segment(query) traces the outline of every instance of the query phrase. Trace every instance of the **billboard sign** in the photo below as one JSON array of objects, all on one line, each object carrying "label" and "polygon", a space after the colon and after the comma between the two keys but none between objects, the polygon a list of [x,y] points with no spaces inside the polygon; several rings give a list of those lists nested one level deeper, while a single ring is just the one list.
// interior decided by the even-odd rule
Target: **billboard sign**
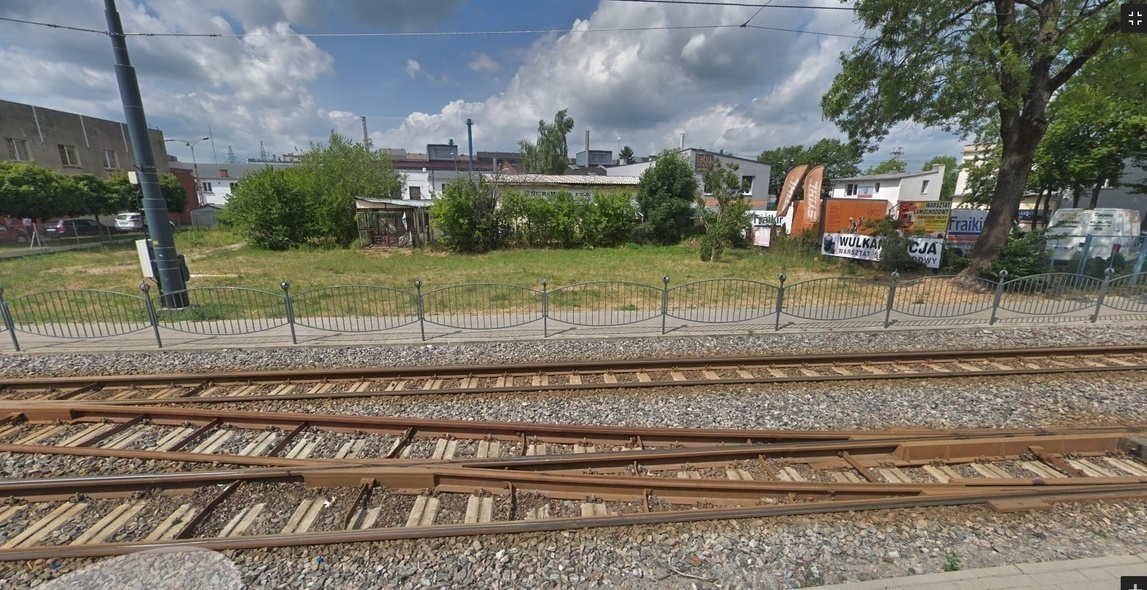
[{"label": "billboard sign", "polygon": [[[826,233],[822,240],[822,255],[862,260],[876,261],[880,259],[884,239],[880,237],[841,233]],[[920,262],[929,268],[940,268],[943,240],[936,238],[909,238],[908,253],[911,258]]]},{"label": "billboard sign", "polygon": [[942,201],[899,202],[897,220],[897,229],[906,234],[915,234],[922,233],[929,237],[943,239],[948,234],[949,220],[952,212],[950,203]]}]

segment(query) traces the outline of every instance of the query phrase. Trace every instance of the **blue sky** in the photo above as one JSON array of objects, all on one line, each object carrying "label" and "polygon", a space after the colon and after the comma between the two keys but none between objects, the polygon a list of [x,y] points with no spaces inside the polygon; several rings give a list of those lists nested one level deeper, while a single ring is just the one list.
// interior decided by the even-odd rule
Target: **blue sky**
[{"label": "blue sky", "polygon": [[[191,139],[212,133],[215,151],[205,142],[195,149],[199,160],[224,159],[229,145],[240,159],[258,155],[261,140],[269,153],[282,154],[325,139],[332,129],[353,138],[361,138],[360,116],[366,116],[373,145],[422,152],[427,143],[466,142],[465,118],[473,118],[475,150],[516,150],[518,139],[535,139],[537,122],[566,107],[576,124],[569,138],[571,153],[582,150],[586,128],[591,131],[591,148],[617,150],[618,140],[641,156],[678,146],[683,132],[686,145],[755,158],[762,150],[844,136],[820,114],[819,99],[839,70],[838,54],[851,48],[861,30],[834,0],[788,0],[764,7],[600,0],[117,0],[126,32],[185,35],[181,36],[130,36],[127,43],[141,82],[149,124],[169,137]],[[0,98],[122,121],[109,42],[104,35],[0,21]],[[0,17],[103,30],[105,26],[102,0],[4,0]],[[902,124],[864,165],[875,164],[898,146],[913,170],[935,155],[958,155],[963,142],[942,131]],[[190,155],[169,144],[184,160]]]}]

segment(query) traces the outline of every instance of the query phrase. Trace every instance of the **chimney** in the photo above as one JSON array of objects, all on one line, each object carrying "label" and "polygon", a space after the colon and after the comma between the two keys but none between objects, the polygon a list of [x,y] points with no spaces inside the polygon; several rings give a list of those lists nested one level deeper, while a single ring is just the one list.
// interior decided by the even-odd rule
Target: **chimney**
[{"label": "chimney", "polygon": [[685,151],[685,135],[683,132],[681,135],[681,142],[680,147],[681,151]]},{"label": "chimney", "polygon": [[585,165],[587,168],[590,164],[590,130],[586,129],[585,132]]}]

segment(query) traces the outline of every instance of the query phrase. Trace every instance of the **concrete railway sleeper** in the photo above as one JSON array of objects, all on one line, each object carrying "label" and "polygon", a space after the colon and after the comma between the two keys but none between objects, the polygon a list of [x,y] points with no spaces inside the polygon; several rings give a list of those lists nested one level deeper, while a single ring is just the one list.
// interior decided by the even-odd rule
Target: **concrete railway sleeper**
[{"label": "concrete railway sleeper", "polygon": [[0,379],[0,399],[45,402],[96,402],[111,405],[221,403],[397,396],[688,386],[731,385],[765,383],[940,378],[1147,370],[1147,346],[1108,346],[1104,347],[1049,348],[759,357],[754,356],[515,364],[220,373]]}]

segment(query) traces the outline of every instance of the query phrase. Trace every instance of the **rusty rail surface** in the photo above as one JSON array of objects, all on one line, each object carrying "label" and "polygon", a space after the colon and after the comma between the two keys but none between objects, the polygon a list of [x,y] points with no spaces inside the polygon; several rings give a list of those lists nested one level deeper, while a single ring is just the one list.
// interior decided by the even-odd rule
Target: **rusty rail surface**
[{"label": "rusty rail surface", "polygon": [[753,356],[535,363],[504,365],[474,365],[284,371],[0,379],[0,399],[47,401],[77,401],[119,404],[161,403],[165,404],[222,403],[394,396],[721,385],[768,383],[972,377],[1142,370],[1147,369],[1147,346],[1086,347],[877,353],[830,355]]}]

